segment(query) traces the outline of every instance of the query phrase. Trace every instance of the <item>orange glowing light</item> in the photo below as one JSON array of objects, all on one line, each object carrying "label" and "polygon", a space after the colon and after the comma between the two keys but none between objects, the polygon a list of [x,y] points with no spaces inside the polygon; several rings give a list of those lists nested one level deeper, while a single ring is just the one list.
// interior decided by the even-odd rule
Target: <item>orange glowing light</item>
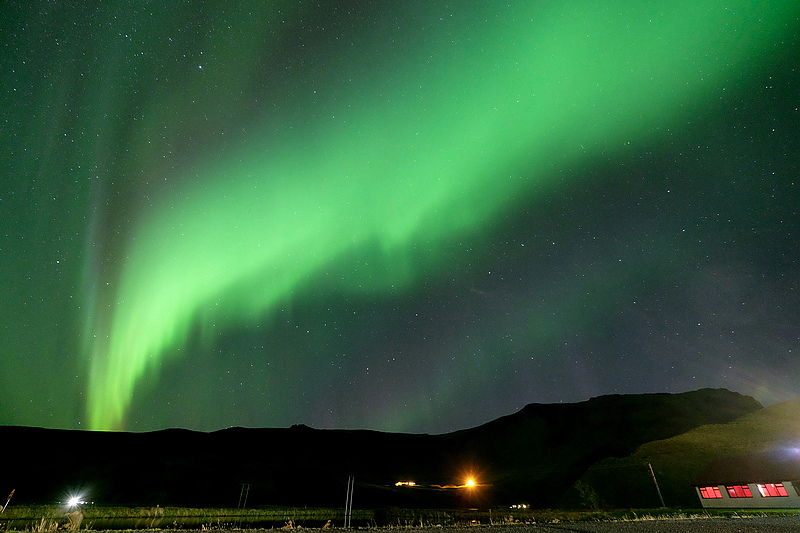
[{"label": "orange glowing light", "polygon": [[475,485],[475,481],[472,479],[468,479],[465,484],[468,487],[474,487]]}]

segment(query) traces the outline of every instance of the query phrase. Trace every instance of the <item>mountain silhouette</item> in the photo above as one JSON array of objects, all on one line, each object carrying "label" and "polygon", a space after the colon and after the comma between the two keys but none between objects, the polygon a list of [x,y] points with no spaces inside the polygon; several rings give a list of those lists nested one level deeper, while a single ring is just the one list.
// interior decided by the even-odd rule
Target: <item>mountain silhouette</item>
[{"label": "mountain silhouette", "polygon": [[[471,429],[438,435],[391,433],[363,430],[324,430],[298,425],[287,428],[231,428],[209,433],[175,429],[144,433],[71,431],[12,426],[0,427],[0,438],[6,445],[6,458],[0,483],[0,490],[17,489],[14,498],[16,504],[53,503],[79,493],[97,505],[237,507],[245,485],[248,507],[274,505],[328,507],[343,507],[348,476],[355,476],[354,503],[360,508],[403,507],[427,508],[484,507],[525,503],[535,507],[557,507],[566,493],[590,466],[606,458],[628,456],[644,443],[672,437],[703,425],[725,423],[762,408],[756,399],[723,389],[702,389],[694,392],[603,396],[568,404],[530,404],[517,412]],[[465,486],[470,478],[475,486]]]}]

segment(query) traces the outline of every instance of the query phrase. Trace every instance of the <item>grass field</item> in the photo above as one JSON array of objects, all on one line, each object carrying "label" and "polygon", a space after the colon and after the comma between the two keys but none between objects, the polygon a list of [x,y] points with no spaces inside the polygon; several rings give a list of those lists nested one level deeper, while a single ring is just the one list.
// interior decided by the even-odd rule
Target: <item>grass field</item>
[{"label": "grass field", "polygon": [[[78,509],[61,506],[24,506],[10,507],[0,517],[0,531],[23,531],[27,532],[178,529],[207,530],[255,529],[343,529],[344,509],[302,508],[219,509],[157,507],[151,508],[103,507],[87,505]],[[498,525],[595,521],[617,521],[702,518],[737,516],[799,514],[800,510],[712,510],[644,509],[608,511],[571,511],[516,509],[460,509],[454,510],[385,508],[373,510],[352,510],[352,528],[380,527],[389,528],[446,527],[476,525]]]}]

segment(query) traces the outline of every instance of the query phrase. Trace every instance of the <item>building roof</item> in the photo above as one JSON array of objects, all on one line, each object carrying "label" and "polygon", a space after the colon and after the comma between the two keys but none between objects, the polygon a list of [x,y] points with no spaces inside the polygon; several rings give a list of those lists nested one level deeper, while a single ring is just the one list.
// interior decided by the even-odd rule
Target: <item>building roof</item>
[{"label": "building roof", "polygon": [[800,448],[783,448],[766,452],[735,457],[723,458],[712,461],[691,483],[696,486],[759,483],[771,483],[785,481],[800,481]]}]

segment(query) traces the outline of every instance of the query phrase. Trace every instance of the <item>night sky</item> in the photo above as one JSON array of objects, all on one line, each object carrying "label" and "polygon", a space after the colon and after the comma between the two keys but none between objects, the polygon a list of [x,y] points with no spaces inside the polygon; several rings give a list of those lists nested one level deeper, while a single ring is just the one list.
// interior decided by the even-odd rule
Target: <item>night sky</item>
[{"label": "night sky", "polygon": [[175,427],[210,431],[230,426],[346,428],[439,433],[478,425],[532,403],[573,402],[604,394],[684,391],[719,386],[753,396],[765,405],[800,397],[800,4],[796,0],[574,1],[169,1],[5,2],[0,25],[0,424],[141,431]]}]

